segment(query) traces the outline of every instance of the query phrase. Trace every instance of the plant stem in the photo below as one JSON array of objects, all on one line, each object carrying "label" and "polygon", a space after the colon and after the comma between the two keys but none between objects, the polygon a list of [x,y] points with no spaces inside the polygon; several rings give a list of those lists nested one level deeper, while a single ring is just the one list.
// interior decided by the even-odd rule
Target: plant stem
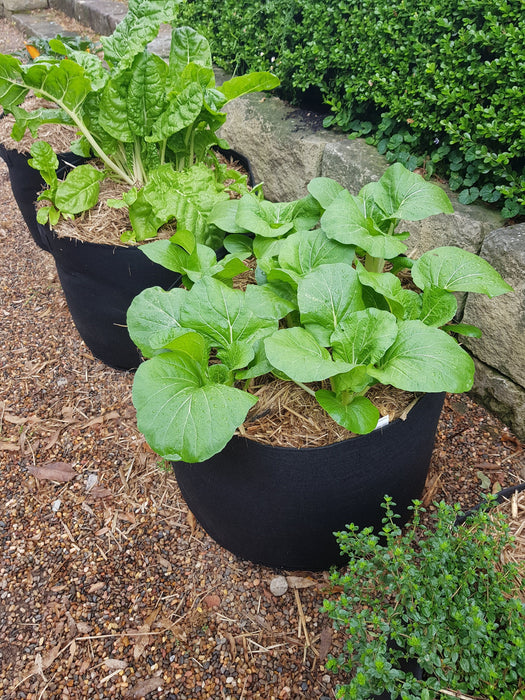
[{"label": "plant stem", "polygon": [[315,391],[314,391],[309,387],[302,383],[294,380],[294,383],[305,391],[312,396],[316,397],[315,396]]}]

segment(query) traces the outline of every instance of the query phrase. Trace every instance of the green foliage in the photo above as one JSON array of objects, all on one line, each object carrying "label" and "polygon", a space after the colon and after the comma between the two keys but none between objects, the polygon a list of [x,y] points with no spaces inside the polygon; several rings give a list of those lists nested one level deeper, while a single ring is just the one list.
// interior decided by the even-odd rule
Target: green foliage
[{"label": "green foliage", "polygon": [[[454,291],[472,291],[494,296],[511,290],[495,270],[477,256],[453,247],[439,248],[414,262],[400,256],[408,249],[396,229],[401,217],[416,220],[451,210],[450,202],[441,189],[395,163],[378,182],[366,185],[358,196],[352,196],[332,179],[318,178],[309,183],[309,195],[292,203],[269,203],[250,192],[238,200],[221,201],[212,208],[207,221],[230,234],[223,242],[229,254],[218,262],[212,249],[178,233],[173,239],[155,241],[140,248],[149,258],[182,275],[186,290],[147,289],[135,298],[127,312],[129,334],[148,360],[139,367],[134,378],[133,395],[139,427],[154,450],[166,459],[193,462],[206,460],[225,446],[256,400],[241,383],[268,373],[296,382],[312,395],[334,420],[355,433],[367,433],[376,428],[380,412],[364,394],[379,381],[411,392],[464,392],[472,387],[474,362],[451,335],[456,307]],[[232,288],[232,278],[246,269],[242,261],[254,255],[257,261],[256,284],[249,284],[244,291]],[[394,272],[384,271],[386,259],[394,271],[413,267],[413,280],[421,292],[404,288]]]},{"label": "green foliage", "polygon": [[[227,117],[222,109],[230,100],[247,93],[272,89],[280,81],[269,72],[257,72],[232,78],[219,90],[216,86],[209,43],[189,26],[172,28],[169,62],[148,51],[147,45],[157,35],[161,23],[173,21],[179,0],[149,2],[130,2],[128,13],[111,36],[102,38],[103,56],[78,50],[56,38],[48,43],[53,54],[41,56],[28,65],[9,55],[0,55],[0,105],[16,117],[12,136],[20,141],[28,127],[34,137],[39,126],[49,122],[75,125],[81,138],[71,147],[76,153],[101,159],[103,169],[85,165],[73,169],[62,184],[48,178],[55,154],[37,144],[32,149],[32,165],[40,169],[50,188],[42,197],[51,203],[39,210],[39,222],[56,224],[60,215],[68,218],[87,210],[97,204],[100,181],[109,178],[120,181],[130,188],[115,205],[129,208],[132,231],[125,233],[125,240],[142,240],[156,236],[159,227],[175,218],[181,227],[190,228],[198,242],[210,243],[215,233],[206,226],[206,216],[216,202],[229,197],[224,181],[234,179],[231,192],[247,192],[246,182],[231,170],[219,166],[213,146],[228,147],[216,133]],[[31,112],[20,107],[29,91],[55,104],[55,109],[39,108]]]},{"label": "green foliage", "polygon": [[525,29],[522,0],[440,0],[431,4],[415,0],[322,0],[271,0],[255,4],[242,0],[227,0],[219,5],[211,0],[198,0],[181,5],[182,17],[199,27],[211,42],[217,60],[228,70],[272,70],[280,77],[284,96],[297,102],[313,96],[329,105],[333,113],[325,124],[337,124],[353,137],[362,136],[377,147],[390,163],[400,162],[411,170],[422,166],[429,177],[435,173],[446,176],[464,204],[479,200],[503,206],[503,215],[512,217],[525,214],[525,177],[523,173],[525,146],[523,116],[525,109],[524,59]]},{"label": "green foliage", "polygon": [[[338,689],[337,698],[367,700],[386,690],[395,698],[427,700],[444,697],[438,690],[443,689],[477,697],[514,700],[525,695],[525,642],[523,636],[525,621],[525,604],[517,597],[516,582],[520,580],[519,565],[511,563],[500,565],[500,553],[511,542],[505,517],[484,507],[468,518],[463,526],[454,527],[460,507],[439,503],[431,526],[421,524],[421,502],[414,502],[412,523],[403,532],[395,522],[394,503],[387,496],[384,501],[385,515],[381,532],[375,535],[370,527],[359,530],[354,524],[336,535],[342,552],[348,559],[348,565],[340,572],[333,572],[331,581],[344,589],[338,600],[324,600],[324,609],[338,629],[343,629],[347,635],[345,652],[327,663],[331,670],[350,672],[351,681]],[[416,660],[423,671],[423,679],[417,679],[407,668],[408,660]]]}]

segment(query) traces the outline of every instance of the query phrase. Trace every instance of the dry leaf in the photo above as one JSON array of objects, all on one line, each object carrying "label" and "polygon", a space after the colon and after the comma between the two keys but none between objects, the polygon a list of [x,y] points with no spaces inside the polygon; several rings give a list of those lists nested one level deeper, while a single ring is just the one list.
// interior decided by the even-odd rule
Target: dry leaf
[{"label": "dry leaf", "polygon": [[79,634],[86,635],[90,633],[91,631],[91,626],[89,623],[82,621],[77,621],[76,623],[78,632]]},{"label": "dry leaf", "polygon": [[320,634],[319,654],[319,658],[321,661],[326,658],[331,646],[332,642],[332,631],[331,627],[323,627]]},{"label": "dry leaf", "polygon": [[11,442],[1,441],[0,444],[0,451],[19,451],[21,447],[17,444]]},{"label": "dry leaf", "polygon": [[124,696],[125,700],[137,700],[158,689],[160,690],[164,684],[164,679],[159,676],[142,681],[128,691],[126,695]]},{"label": "dry leaf", "polygon": [[113,492],[109,489],[99,486],[95,485],[90,489],[89,494],[88,501],[92,502],[91,501],[95,499],[102,499],[107,498],[113,496]]},{"label": "dry leaf", "polygon": [[75,471],[70,463],[57,462],[55,463],[49,463],[39,467],[28,466],[28,471],[34,476],[39,479],[45,479],[57,482],[65,482],[69,481],[77,476],[77,472]]},{"label": "dry leaf", "polygon": [[316,581],[310,578],[305,577],[293,576],[287,576],[286,579],[288,583],[291,588],[301,589],[311,587],[316,585]]},{"label": "dry leaf", "polygon": [[120,659],[112,658],[106,658],[103,663],[110,670],[124,670],[129,664],[125,661]]},{"label": "dry leaf", "polygon": [[91,594],[96,592],[104,588],[105,584],[105,583],[100,581],[96,583],[95,583],[90,586],[88,590],[88,594]]}]

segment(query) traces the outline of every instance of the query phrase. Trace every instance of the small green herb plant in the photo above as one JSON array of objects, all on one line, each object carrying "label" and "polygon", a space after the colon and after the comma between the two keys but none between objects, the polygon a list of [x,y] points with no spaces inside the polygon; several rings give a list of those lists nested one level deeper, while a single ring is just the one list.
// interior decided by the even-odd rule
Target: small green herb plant
[{"label": "small green herb plant", "polygon": [[[291,203],[271,203],[252,193],[214,205],[208,221],[230,234],[223,241],[229,254],[218,262],[213,250],[190,239],[156,240],[140,248],[150,259],[182,274],[185,287],[166,292],[157,287],[145,290],[132,301],[127,318],[129,334],[146,358],[134,377],[133,396],[139,427],[154,450],[165,459],[201,462],[224,448],[257,400],[249,391],[251,379],[268,374],[293,381],[311,394],[335,421],[354,433],[367,434],[378,425],[379,411],[365,393],[378,382],[413,392],[463,392],[471,388],[475,369],[471,358],[451,334],[480,334],[475,327],[452,323],[458,305],[453,292],[480,292],[494,297],[511,289],[486,261],[456,247],[442,247],[426,253],[415,261],[405,256],[408,233],[396,231],[401,220],[417,220],[453,209],[444,190],[395,163],[378,182],[368,183],[357,197],[329,178],[316,178],[308,184],[308,196]],[[242,260],[256,257],[256,282],[243,289],[232,288],[232,279],[246,268]],[[411,282],[410,288],[400,282],[403,276]]]},{"label": "small green herb plant", "polygon": [[[471,697],[498,700],[516,700],[525,696],[525,604],[519,599],[516,585],[517,563],[499,564],[501,551],[511,542],[505,517],[502,513],[490,513],[487,506],[475,511],[462,526],[455,526],[460,507],[439,502],[431,526],[421,523],[422,504],[414,500],[412,523],[403,531],[396,525],[393,501],[387,497],[383,504],[385,515],[381,532],[374,534],[371,528],[358,529],[354,524],[336,535],[342,552],[349,561],[343,570],[332,573],[330,581],[344,590],[337,599],[324,601],[324,610],[333,621],[335,628],[344,630],[347,636],[345,652],[327,663],[330,670],[351,673],[351,682],[338,688],[336,697],[351,700],[373,698],[386,691],[393,698],[428,700],[449,697]],[[422,673],[419,678],[406,668],[409,661],[416,661]]]},{"label": "small green herb plant", "polygon": [[[246,193],[245,179],[234,171],[219,167],[212,148],[228,146],[216,133],[227,117],[222,109],[227,102],[245,93],[272,89],[280,81],[270,73],[260,72],[232,78],[217,89],[208,42],[189,26],[173,28],[168,62],[149,51],[147,45],[158,33],[161,23],[172,23],[177,17],[178,0],[167,2],[130,0],[128,12],[110,37],[102,37],[103,56],[73,49],[60,40],[50,40],[49,46],[58,56],[43,55],[28,65],[11,55],[0,55],[0,105],[15,116],[13,138],[20,140],[28,127],[33,135],[41,124],[50,122],[75,125],[81,138],[71,148],[76,154],[96,157],[103,166],[97,167],[88,163],[73,169],[63,181],[58,180],[55,172],[58,162],[49,144],[37,141],[31,149],[31,165],[39,170],[49,187],[40,197],[50,203],[38,210],[38,222],[56,225],[61,215],[70,219],[93,207],[98,201],[101,181],[108,177],[123,183],[129,188],[120,200],[111,200],[110,205],[128,207],[132,226],[125,239],[143,240],[154,236],[164,223],[176,219],[180,230],[190,228],[199,240],[206,241],[206,218],[214,202],[230,198],[223,181],[233,178],[236,182],[230,189]],[[55,104],[52,108],[42,107],[30,112],[20,106],[30,91],[40,98]]]}]

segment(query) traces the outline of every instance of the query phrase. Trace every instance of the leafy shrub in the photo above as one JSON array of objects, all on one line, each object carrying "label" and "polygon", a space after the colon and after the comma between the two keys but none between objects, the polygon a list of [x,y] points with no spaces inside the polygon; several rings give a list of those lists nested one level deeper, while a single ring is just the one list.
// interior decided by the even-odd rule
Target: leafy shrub
[{"label": "leafy shrub", "polygon": [[[380,535],[373,534],[371,527],[361,530],[352,525],[337,535],[342,552],[350,558],[347,568],[332,575],[332,582],[344,588],[337,601],[325,601],[324,608],[336,627],[344,629],[347,634],[346,653],[328,662],[331,669],[349,671],[353,676],[349,684],[339,688],[337,698],[366,700],[384,691],[405,700],[444,697],[443,688],[453,697],[479,697],[512,700],[525,697],[525,641],[523,637],[525,604],[516,597],[515,577],[519,570],[515,562],[496,567],[501,553],[511,540],[504,514],[489,514],[486,507],[477,511],[461,526],[453,527],[460,508],[439,502],[432,528],[421,523],[421,502],[415,502],[413,524],[404,532],[395,524],[392,500],[386,497],[384,525]],[[413,673],[408,660],[416,660],[423,674]]]},{"label": "leafy shrub", "polygon": [[525,132],[523,117],[525,110],[525,27],[522,0],[438,0],[431,4],[415,0],[269,0],[256,4],[240,0],[226,0],[219,5],[211,0],[201,0],[183,5],[183,16],[209,37],[215,55],[223,67],[231,71],[273,69],[282,81],[282,96],[296,102],[316,94],[333,110],[325,125],[336,124],[353,135],[365,136],[391,162],[399,161],[410,168],[423,167],[429,176],[435,173],[445,175],[464,204],[480,199],[503,206],[503,216],[512,217],[525,214]]}]

